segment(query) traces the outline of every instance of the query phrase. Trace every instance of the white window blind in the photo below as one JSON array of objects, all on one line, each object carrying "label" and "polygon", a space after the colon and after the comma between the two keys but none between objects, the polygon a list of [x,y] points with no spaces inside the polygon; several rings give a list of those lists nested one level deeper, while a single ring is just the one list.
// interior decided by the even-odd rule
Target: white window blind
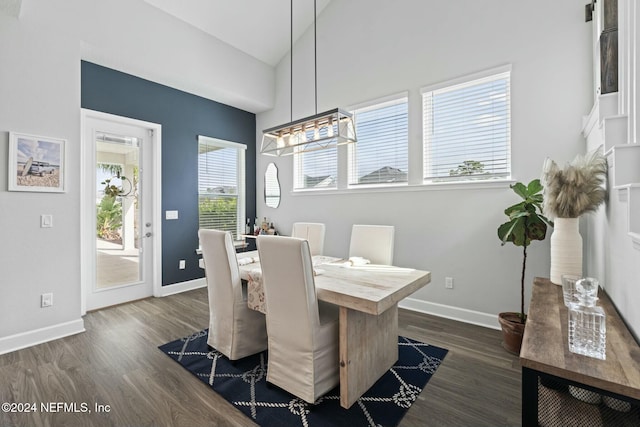
[{"label": "white window blind", "polygon": [[509,178],[511,173],[510,158],[510,70],[481,78],[436,89],[422,91],[423,107],[424,179],[429,181],[482,180],[500,178]]},{"label": "white window blind", "polygon": [[335,189],[337,186],[337,147],[308,152],[294,154],[294,189],[326,189],[330,188]]},{"label": "white window blind", "polygon": [[407,183],[408,177],[408,98],[404,96],[353,110],[357,139],[357,143],[349,145],[349,185]]},{"label": "white window blind", "polygon": [[231,232],[236,239],[243,233],[245,221],[245,145],[202,136],[198,136],[198,184],[199,224],[200,228],[214,229]]}]

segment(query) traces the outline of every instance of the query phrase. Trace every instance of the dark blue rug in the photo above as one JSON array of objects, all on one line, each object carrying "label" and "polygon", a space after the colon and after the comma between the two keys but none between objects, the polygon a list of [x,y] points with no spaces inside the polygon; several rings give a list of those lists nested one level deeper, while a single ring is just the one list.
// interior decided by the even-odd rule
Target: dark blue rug
[{"label": "dark blue rug", "polygon": [[276,386],[266,387],[267,351],[236,361],[235,366],[223,355],[215,350],[209,351],[207,345],[207,329],[189,336],[163,345],[159,348],[249,417],[261,426],[307,426],[311,427],[326,426],[396,426],[419,395],[446,355],[447,350],[399,336],[399,361],[388,371],[348,410],[339,405],[339,386],[318,400],[310,411],[310,405]]}]

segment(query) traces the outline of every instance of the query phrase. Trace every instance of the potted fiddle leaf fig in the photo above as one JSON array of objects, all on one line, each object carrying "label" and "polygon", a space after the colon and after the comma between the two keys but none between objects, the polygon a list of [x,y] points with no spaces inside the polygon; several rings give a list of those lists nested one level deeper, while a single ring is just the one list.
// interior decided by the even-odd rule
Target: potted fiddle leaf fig
[{"label": "potted fiddle leaf fig", "polygon": [[544,216],[542,211],[543,197],[542,191],[543,187],[538,178],[531,181],[528,185],[518,182],[510,186],[522,201],[505,209],[504,213],[510,219],[498,227],[497,233],[504,246],[508,241],[523,249],[521,277],[521,303],[520,312],[505,312],[499,313],[499,320],[503,334],[503,347],[510,352],[519,354],[526,320],[526,315],[524,311],[525,285],[525,275],[527,255],[527,249],[533,240],[541,241],[545,239],[548,225],[553,227],[553,223]]}]

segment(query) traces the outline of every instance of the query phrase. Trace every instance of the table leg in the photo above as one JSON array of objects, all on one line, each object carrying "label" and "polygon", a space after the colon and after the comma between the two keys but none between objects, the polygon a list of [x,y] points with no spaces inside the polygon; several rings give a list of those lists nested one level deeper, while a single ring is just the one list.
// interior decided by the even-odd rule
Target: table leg
[{"label": "table leg", "polygon": [[339,321],[340,329],[340,402],[342,407],[348,408],[360,398],[398,359],[398,309],[395,305],[379,315],[373,315],[340,306],[340,317]]},{"label": "table leg", "polygon": [[538,376],[535,370],[524,367],[522,367],[522,427],[534,426],[538,427]]}]

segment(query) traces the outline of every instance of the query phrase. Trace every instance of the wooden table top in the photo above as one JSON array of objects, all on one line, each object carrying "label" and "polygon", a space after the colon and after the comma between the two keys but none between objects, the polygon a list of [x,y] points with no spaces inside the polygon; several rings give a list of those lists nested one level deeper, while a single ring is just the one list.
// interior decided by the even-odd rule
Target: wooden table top
[{"label": "wooden table top", "polygon": [[636,399],[640,399],[640,347],[624,324],[608,296],[604,291],[600,290],[598,303],[606,312],[606,361],[571,353],[568,347],[568,310],[564,305],[561,286],[554,285],[547,279],[535,278],[532,292],[532,296],[520,356],[520,362],[522,366]]},{"label": "wooden table top", "polygon": [[[319,273],[315,278],[316,292],[319,300],[371,314],[380,314],[417,290],[428,284],[431,279],[431,272],[407,268],[369,264],[362,266],[345,267],[337,263],[327,263],[316,266]],[[241,273],[254,272],[261,267],[259,262],[239,266]],[[254,257],[258,255],[258,251],[251,251],[237,255],[239,260],[246,257]]]},{"label": "wooden table top", "polygon": [[371,314],[380,314],[417,290],[428,284],[431,278],[431,273],[427,271],[390,266],[376,265],[368,265],[356,267],[345,267],[333,264],[325,264],[318,267],[324,272],[315,277],[316,290],[319,300]]}]

